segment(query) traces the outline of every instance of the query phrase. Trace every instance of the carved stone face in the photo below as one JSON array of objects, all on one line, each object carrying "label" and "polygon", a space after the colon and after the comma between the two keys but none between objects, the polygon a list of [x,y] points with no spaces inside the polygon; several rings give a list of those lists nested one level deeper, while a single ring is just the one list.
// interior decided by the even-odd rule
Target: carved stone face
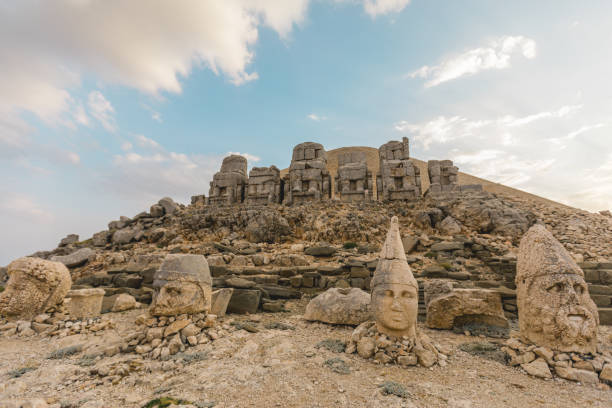
[{"label": "carved stone face", "polygon": [[591,353],[596,351],[597,341],[598,311],[595,304],[590,297],[583,272],[560,243],[542,225],[536,225],[527,232],[521,241],[518,258],[516,279],[520,329],[522,337],[537,345],[565,352]]},{"label": "carved stone face", "polygon": [[589,295],[586,283],[581,276],[573,274],[555,274],[535,277],[526,289],[526,294],[523,304],[523,318],[524,322],[522,330],[524,336],[536,343],[549,345],[560,351],[578,351],[591,350],[596,347],[597,321],[597,309]]},{"label": "carved stone face", "polygon": [[372,307],[377,326],[378,331],[393,337],[398,337],[407,336],[414,339],[416,333],[415,327],[418,309],[418,294],[415,287],[409,284],[389,283],[387,284],[381,284],[375,287],[372,292]]},{"label": "carved stone face", "polygon": [[160,287],[152,302],[150,310],[151,314],[157,316],[167,316],[185,314],[192,314],[206,311],[211,299],[211,293],[208,293],[205,286],[192,282],[170,281]]},{"label": "carved stone face", "polygon": [[29,319],[60,303],[64,298],[71,286],[71,280],[69,271],[63,264],[36,258],[21,258],[12,262],[8,267],[9,280],[5,289],[0,295],[0,314],[9,317],[15,317],[25,319]]},{"label": "carved stone face", "polygon": [[181,254],[170,254],[165,257],[163,262],[154,277],[153,285],[156,290],[149,311],[152,316],[171,316],[183,314],[193,314],[210,311],[212,295],[212,282],[207,261],[203,255]]}]

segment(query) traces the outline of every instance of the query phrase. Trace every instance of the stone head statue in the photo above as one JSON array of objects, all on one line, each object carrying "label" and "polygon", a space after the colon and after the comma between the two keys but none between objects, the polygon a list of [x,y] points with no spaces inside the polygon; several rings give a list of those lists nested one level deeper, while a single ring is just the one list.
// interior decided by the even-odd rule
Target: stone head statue
[{"label": "stone head statue", "polygon": [[9,279],[5,289],[0,295],[0,314],[9,318],[30,319],[63,301],[72,284],[70,273],[64,264],[31,257],[25,257],[16,260],[9,264],[7,272]]},{"label": "stone head statue", "polygon": [[523,337],[534,344],[565,352],[587,353],[596,351],[597,341],[598,314],[596,306],[589,295],[583,272],[565,249],[543,225],[534,225],[521,240],[518,258],[516,281],[520,331]]},{"label": "stone head statue", "polygon": [[378,331],[392,337],[399,337],[406,336],[412,339],[416,338],[416,324],[418,309],[418,285],[407,262],[399,231],[399,225],[397,217],[392,217],[391,226],[380,254],[380,258],[372,282],[371,305]]},{"label": "stone head statue", "polygon": [[149,311],[152,316],[168,316],[206,312],[210,311],[212,291],[212,281],[207,261],[205,257],[201,255],[179,254],[171,254],[166,256],[159,270],[155,273],[153,285],[156,290]]}]

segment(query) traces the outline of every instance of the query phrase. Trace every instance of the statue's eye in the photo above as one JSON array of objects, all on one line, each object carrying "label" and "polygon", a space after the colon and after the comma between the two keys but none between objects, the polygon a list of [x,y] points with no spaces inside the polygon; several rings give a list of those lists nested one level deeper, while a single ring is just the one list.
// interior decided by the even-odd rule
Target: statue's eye
[{"label": "statue's eye", "polygon": [[389,290],[385,290],[385,296],[392,297],[393,297],[393,291]]},{"label": "statue's eye", "polygon": [[558,293],[562,292],[564,288],[564,284],[560,282],[558,282],[554,284],[547,289],[548,292],[557,293]]},{"label": "statue's eye", "polygon": [[411,292],[409,291],[403,291],[402,293],[402,297],[407,298],[411,298],[413,297]]},{"label": "statue's eye", "polygon": [[576,294],[581,295],[584,293],[584,287],[580,284],[576,284],[574,285],[574,289],[576,293]]}]

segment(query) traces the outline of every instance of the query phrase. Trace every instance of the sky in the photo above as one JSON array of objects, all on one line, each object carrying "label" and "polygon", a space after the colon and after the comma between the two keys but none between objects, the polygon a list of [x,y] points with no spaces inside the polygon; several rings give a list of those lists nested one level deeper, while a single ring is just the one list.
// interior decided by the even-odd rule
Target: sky
[{"label": "sky", "polygon": [[134,216],[167,195],[186,205],[192,195],[208,194],[209,183],[225,155],[237,153],[247,156],[250,166],[288,167],[293,146],[306,140],[322,143],[326,149],[356,145],[378,147],[390,140],[410,139],[411,155],[420,159],[453,159],[460,170],[590,211],[612,209],[612,33],[610,1],[543,0],[539,1],[443,0],[131,0],[0,0],[0,265],[38,250],[53,250],[64,235],[77,232],[84,240],[121,215]]}]

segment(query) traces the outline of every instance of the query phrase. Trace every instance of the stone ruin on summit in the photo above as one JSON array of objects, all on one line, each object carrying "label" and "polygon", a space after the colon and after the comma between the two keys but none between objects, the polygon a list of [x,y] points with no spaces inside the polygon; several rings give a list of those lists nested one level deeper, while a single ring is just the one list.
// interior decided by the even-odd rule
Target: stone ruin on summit
[{"label": "stone ruin on summit", "polygon": [[[376,176],[376,186],[374,186],[374,170],[368,167],[366,152],[356,150],[339,153],[337,173],[332,180],[328,166],[326,151],[320,143],[306,142],[294,146],[290,167],[285,175],[281,177],[281,172],[276,166],[264,167],[253,167],[247,175],[247,158],[237,155],[230,155],[224,159],[220,171],[215,174],[210,184],[209,197],[198,195],[192,197],[192,204],[206,204],[216,206],[244,203],[251,205],[284,204],[289,205],[333,199],[345,202],[384,201],[405,201],[419,199],[423,196],[420,167],[409,157],[409,140],[403,137],[402,141],[390,141],[378,148],[379,164],[379,172]],[[468,191],[482,191],[482,185],[458,185],[458,169],[451,160],[430,160],[427,164],[427,176],[430,182],[426,194],[452,194]]]},{"label": "stone ruin on summit", "polygon": [[458,169],[451,160],[430,160],[428,163],[428,172],[430,183],[429,192],[437,193],[454,191],[458,185]]},{"label": "stone ruin on summit", "polygon": [[221,170],[213,176],[213,180],[210,184],[209,199],[209,204],[231,204],[243,202],[245,197],[245,190],[247,183],[247,159],[239,155],[231,155],[223,159]]},{"label": "stone ruin on summit", "polygon": [[285,178],[285,201],[289,204],[297,204],[310,201],[318,201],[331,198],[331,180],[327,166],[326,152],[321,144],[310,142],[306,142],[296,146],[293,150],[293,154],[291,163],[288,174]]},{"label": "stone ruin on summit", "polygon": [[379,200],[385,201],[406,200],[413,200],[421,197],[421,185],[420,170],[409,158],[409,143],[408,139],[404,137],[401,142],[397,141],[391,141],[379,147],[380,173],[377,177],[377,188]]},{"label": "stone ruin on summit", "polygon": [[280,203],[282,198],[282,186],[280,176],[280,170],[275,166],[268,167],[253,167],[249,173],[247,193],[246,199],[248,204],[259,204]]},{"label": "stone ruin on summit", "polygon": [[336,197],[339,197],[341,201],[350,202],[368,201],[372,200],[373,184],[372,175],[367,167],[366,156],[364,152],[346,152],[338,156],[338,168],[335,183],[336,189],[335,191]]}]

